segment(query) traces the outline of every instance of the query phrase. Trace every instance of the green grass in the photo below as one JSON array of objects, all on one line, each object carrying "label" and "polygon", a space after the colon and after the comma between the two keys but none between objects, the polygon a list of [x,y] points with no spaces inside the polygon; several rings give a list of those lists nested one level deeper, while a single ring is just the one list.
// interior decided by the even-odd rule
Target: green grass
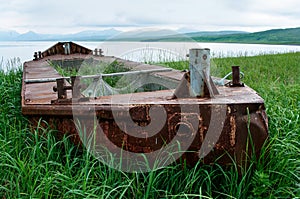
[{"label": "green grass", "polygon": [[196,41],[201,42],[199,41],[206,42],[215,42],[236,43],[242,43],[263,44],[277,44],[294,45],[298,45],[300,44],[299,39],[300,28],[289,28],[287,29],[275,29],[264,31],[252,33],[233,34],[229,35],[212,36],[202,37],[196,36],[192,36],[192,38]]},{"label": "green grass", "polygon": [[[35,129],[30,129],[27,120],[21,115],[20,98],[22,69],[12,70],[6,73],[0,70],[0,177],[0,198],[98,198],[250,198],[300,198],[300,120],[299,116],[300,110],[300,52],[280,55],[263,55],[254,57],[218,58],[213,59],[212,73],[216,76],[223,76],[230,71],[231,65],[240,65],[242,71],[246,74],[244,82],[258,91],[265,100],[269,118],[270,136],[270,142],[263,150],[267,157],[254,160],[249,168],[239,177],[235,167],[223,168],[217,164],[213,166],[199,164],[191,168],[180,165],[171,165],[165,168],[147,173],[125,173],[114,170],[104,165],[94,158],[85,150],[81,150],[70,143],[66,136],[61,141],[55,138],[55,131],[41,126]],[[177,69],[184,69],[188,65],[184,63]]]},{"label": "green grass", "polygon": [[[97,74],[105,74],[121,72],[126,72],[130,70],[129,68],[125,68],[123,64],[115,60],[115,61],[111,62],[111,63],[86,59],[87,60],[75,61],[53,61],[48,63],[61,75],[65,77],[76,76],[94,75]],[[116,84],[121,78],[121,76],[115,76],[111,77],[103,77],[103,78],[110,86],[114,87]],[[86,79],[84,83],[88,86],[88,85],[92,83],[93,79]]]},{"label": "green grass", "polygon": [[198,32],[188,33],[184,36],[185,35],[175,35],[163,37],[151,38],[143,38],[134,39],[139,41],[158,42],[191,42],[195,41],[199,42],[232,43],[237,43],[260,44],[293,45],[300,45],[299,39],[300,29],[298,26],[298,28],[276,29],[272,29],[270,30],[251,33],[247,33],[245,32],[241,33],[223,34],[216,34],[205,32]]},{"label": "green grass", "polygon": [[214,60],[215,65],[219,66],[217,68],[221,75],[225,74],[224,66],[240,65],[242,70],[246,75],[244,81],[258,92],[265,100],[269,121],[270,135],[271,139],[268,148],[270,152],[268,159],[260,161],[254,174],[250,182],[253,187],[251,191],[254,196],[266,198],[267,197],[282,197],[287,198],[300,197],[300,117],[299,119],[300,107],[300,53],[288,53],[290,54],[265,55],[254,57],[224,58]]}]

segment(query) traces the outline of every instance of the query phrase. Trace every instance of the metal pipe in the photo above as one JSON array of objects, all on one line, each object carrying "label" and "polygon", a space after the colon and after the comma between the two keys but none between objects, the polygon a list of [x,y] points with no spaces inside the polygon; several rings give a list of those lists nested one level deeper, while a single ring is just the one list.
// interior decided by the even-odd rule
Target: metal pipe
[{"label": "metal pipe", "polygon": [[56,89],[54,87],[53,91],[57,89],[58,96],[58,99],[67,99],[67,89],[65,89],[66,85],[66,82],[64,78],[61,78],[56,80],[57,84],[57,85]]},{"label": "metal pipe", "polygon": [[232,83],[229,85],[232,87],[243,87],[244,85],[245,84],[241,83],[240,72],[240,66],[232,66]]},{"label": "metal pipe", "polygon": [[232,81],[233,85],[240,85],[240,67],[238,66],[232,66]]},{"label": "metal pipe", "polygon": [[189,66],[190,70],[190,82],[191,84],[190,89],[190,93],[194,96],[200,97],[204,97],[205,93],[205,81],[206,83],[209,81],[210,73],[210,49],[204,48],[206,49],[190,49],[189,54],[189,62],[190,62]]},{"label": "metal pipe", "polygon": [[[157,72],[163,72],[172,71],[172,69],[168,68],[165,68],[161,69],[151,69],[147,70],[133,71],[121,72],[117,73],[103,74],[91,75],[81,76],[81,79],[93,78],[110,77],[115,76],[130,75],[134,75]],[[44,78],[40,79],[27,79],[23,81],[26,83],[41,83],[52,82],[56,82],[57,79],[60,79],[58,78]],[[72,77],[62,77],[65,79],[69,79]]]}]

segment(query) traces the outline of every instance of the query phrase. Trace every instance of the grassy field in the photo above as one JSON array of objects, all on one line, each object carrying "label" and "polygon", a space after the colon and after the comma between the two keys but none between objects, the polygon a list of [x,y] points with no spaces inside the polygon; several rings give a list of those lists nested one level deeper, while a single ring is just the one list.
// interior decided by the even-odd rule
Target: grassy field
[{"label": "grassy field", "polygon": [[300,28],[289,28],[285,29],[272,29],[270,30],[251,33],[241,32],[243,33],[237,33],[225,34],[218,32],[218,34],[211,32],[198,32],[186,33],[186,37],[183,35],[175,35],[163,37],[152,38],[143,38],[145,39],[140,38],[135,40],[143,41],[170,42],[174,41],[178,42],[187,41],[191,41],[191,39],[198,42],[229,43],[236,43],[259,44],[271,44],[284,45],[282,44],[289,45],[300,45],[299,38]]},{"label": "grassy field", "polygon": [[[126,173],[114,170],[104,165],[94,158],[86,151],[82,151],[70,143],[67,137],[61,140],[55,140],[55,130],[40,128],[35,129],[31,132],[26,120],[21,113],[20,97],[22,69],[12,70],[6,73],[0,71],[0,181],[0,199],[9,198],[111,198],[300,198],[300,120],[299,116],[300,110],[300,53],[291,53],[289,54],[267,55],[252,57],[222,58],[215,58],[213,62],[212,71],[215,76],[223,76],[230,71],[231,65],[240,65],[242,70],[246,75],[243,81],[248,85],[257,90],[266,102],[267,112],[269,117],[270,141],[263,151],[269,151],[267,158],[254,160],[248,170],[244,171],[241,177],[238,176],[235,166],[225,169],[216,164],[212,166],[208,165],[182,168],[182,165],[171,165],[165,168],[147,173]],[[182,67],[187,67],[184,63]]]}]

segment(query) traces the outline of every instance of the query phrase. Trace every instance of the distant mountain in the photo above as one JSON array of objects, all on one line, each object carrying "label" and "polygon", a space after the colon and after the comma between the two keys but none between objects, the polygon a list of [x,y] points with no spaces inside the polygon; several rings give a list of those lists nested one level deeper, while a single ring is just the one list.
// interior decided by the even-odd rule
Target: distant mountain
[{"label": "distant mountain", "polygon": [[158,39],[162,37],[165,37],[170,36],[176,34],[176,32],[171,30],[165,29],[158,29],[160,30],[154,29],[142,29],[144,30],[140,30],[124,32],[116,36],[111,38],[111,40],[116,41],[140,41],[148,39]]},{"label": "distant mountain", "polygon": [[[175,31],[166,29],[166,30],[155,30],[148,29],[150,30],[144,30],[134,31],[122,33],[117,36],[112,38],[112,40],[121,41],[168,41],[177,40],[175,41],[186,40],[184,41],[192,40],[192,37],[207,36],[223,35],[238,34],[245,34],[248,32],[238,31],[209,31],[197,32],[181,33],[178,31],[185,32],[183,31],[188,31],[187,29],[183,29]],[[193,31],[190,28],[189,31]]]},{"label": "distant mountain", "polygon": [[14,31],[0,31],[0,41],[8,41],[16,39],[20,34],[18,32]]},{"label": "distant mountain", "polygon": [[238,31],[232,31],[228,30],[230,31],[204,31],[198,32],[186,33],[187,36],[192,37],[210,36],[222,36],[226,35],[241,34],[246,34],[250,32]]},{"label": "distant mountain", "polygon": [[182,34],[189,33],[199,32],[199,30],[195,29],[194,29],[183,27],[184,28],[180,28],[175,31]]},{"label": "distant mountain", "polygon": [[89,31],[83,31],[78,33],[72,34],[41,34],[31,31],[21,34],[18,33],[14,31],[0,31],[0,41],[55,41],[53,40],[58,41],[64,40],[71,41],[77,41],[104,40],[108,39],[113,36],[117,35],[122,32],[114,29],[106,29],[108,30],[96,31],[91,30]]},{"label": "distant mountain", "polygon": [[185,36],[181,34],[168,36],[163,36],[159,38],[151,39],[151,38],[143,40],[142,41],[162,42],[177,41],[177,42],[184,41],[211,42],[222,43],[242,43],[265,44],[275,44],[296,45],[300,45],[300,27],[298,28],[276,29],[258,32],[252,33],[240,31],[208,31],[188,33],[184,34]]},{"label": "distant mountain", "polygon": [[70,40],[105,40],[115,36],[121,33],[122,32],[115,29],[111,28],[113,29],[110,29],[99,31],[92,30],[84,31],[78,33],[67,35],[64,36],[66,37],[62,37],[62,38]]},{"label": "distant mountain", "polygon": [[298,28],[276,29],[252,33],[240,31],[200,31],[183,33],[187,31],[195,31],[191,29],[179,29],[176,31],[169,30],[145,29],[136,31],[122,32],[115,29],[97,30],[92,30],[84,31],[73,34],[41,34],[30,31],[21,35],[15,31],[6,31],[0,30],[0,41],[144,41],[151,42],[158,41],[162,42],[171,41],[178,41],[176,42],[185,41],[210,42],[237,43],[244,43],[267,44],[287,44],[300,45],[300,27]]},{"label": "distant mountain", "polygon": [[15,38],[17,39],[15,40],[22,41],[27,41],[40,40],[44,38],[42,34],[39,34],[32,31],[30,31],[23,34],[21,34]]},{"label": "distant mountain", "polygon": [[193,38],[204,37],[219,36],[223,36],[237,34],[246,34],[249,32],[239,31],[203,31],[199,32],[200,31],[196,32],[182,33],[172,32],[173,34],[152,38],[149,37],[142,40],[140,41],[146,41],[150,42],[161,41],[161,42],[166,41],[174,41],[181,42],[179,41],[188,42],[193,42],[196,40]]},{"label": "distant mountain", "polygon": [[241,33],[237,34],[221,35],[216,35],[200,36],[198,35],[192,36],[193,39],[200,42],[216,42],[237,43],[244,43],[265,44],[287,44],[300,45],[300,27],[298,28],[276,29],[259,32],[251,33]]}]

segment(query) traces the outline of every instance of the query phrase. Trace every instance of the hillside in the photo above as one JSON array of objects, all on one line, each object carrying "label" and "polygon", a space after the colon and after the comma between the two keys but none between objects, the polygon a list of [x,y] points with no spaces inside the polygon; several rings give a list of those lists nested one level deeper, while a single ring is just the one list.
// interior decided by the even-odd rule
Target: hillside
[{"label": "hillside", "polygon": [[275,29],[259,32],[252,33],[242,32],[227,31],[211,32],[199,32],[187,33],[183,35],[175,35],[162,37],[158,39],[146,39],[142,41],[152,42],[156,41],[165,42],[178,41],[176,42],[185,41],[210,42],[223,43],[241,43],[264,44],[275,44],[296,45],[300,45],[300,26],[299,28],[279,29]]},{"label": "hillside", "polygon": [[228,35],[206,36],[192,36],[196,34],[194,32],[193,35],[190,35],[193,39],[199,42],[211,42],[242,43],[267,44],[287,44],[300,45],[300,28],[290,28],[288,29],[276,29],[260,32],[251,33],[233,34]]}]

